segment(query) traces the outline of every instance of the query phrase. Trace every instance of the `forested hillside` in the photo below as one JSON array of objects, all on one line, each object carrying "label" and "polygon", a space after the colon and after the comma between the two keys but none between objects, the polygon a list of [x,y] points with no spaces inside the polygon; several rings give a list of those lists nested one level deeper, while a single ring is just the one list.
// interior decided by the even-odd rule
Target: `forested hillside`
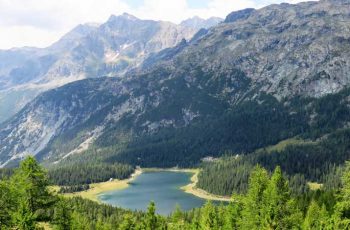
[{"label": "forested hillside", "polygon": [[[178,165],[187,167],[198,164],[203,157],[230,154],[247,154],[284,140],[298,136],[303,139],[317,139],[348,126],[349,118],[349,67],[350,47],[348,41],[350,18],[350,10],[346,1],[325,0],[294,4],[275,4],[256,10],[234,12],[222,23],[196,35],[194,39],[183,41],[177,46],[155,53],[152,65],[140,65],[121,78],[105,78],[84,80],[65,85],[40,95],[13,117],[0,125],[0,145],[5,147],[0,148],[0,167],[15,165],[26,155],[31,154],[47,164],[67,159],[74,161],[87,153],[90,159],[99,158],[100,163],[115,162],[144,166],[173,167]],[[117,19],[111,17],[111,22],[101,26],[113,34],[112,28]]]},{"label": "forested hillside", "polygon": [[247,191],[240,195],[233,194],[231,202],[217,206],[208,201],[202,208],[198,208],[188,212],[183,212],[178,208],[168,217],[156,215],[156,204],[151,202],[146,212],[133,212],[97,203],[79,198],[68,199],[51,192],[48,186],[49,182],[46,172],[33,158],[29,157],[22,162],[20,166],[11,177],[0,181],[0,229],[17,229],[26,230],[39,229],[44,225],[64,230],[69,229],[79,230],[94,229],[119,229],[123,230],[138,229],[142,230],[173,229],[190,230],[203,229],[286,229],[346,229],[350,220],[348,200],[350,181],[350,163],[347,163],[342,176],[342,184],[339,190],[308,192],[300,196],[296,196],[291,193],[289,184],[278,166],[271,175],[263,168],[259,166],[254,167],[250,173]]}]

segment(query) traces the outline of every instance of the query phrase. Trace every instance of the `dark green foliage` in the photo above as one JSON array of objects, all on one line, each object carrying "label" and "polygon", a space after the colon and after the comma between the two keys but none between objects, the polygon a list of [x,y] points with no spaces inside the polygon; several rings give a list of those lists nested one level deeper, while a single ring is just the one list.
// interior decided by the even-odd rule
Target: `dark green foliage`
[{"label": "dark green foliage", "polygon": [[47,213],[53,206],[57,199],[49,192],[48,185],[49,185],[46,171],[41,167],[33,157],[28,157],[23,161],[21,162],[20,166],[11,177],[9,180],[0,180],[0,199],[1,209],[0,213],[1,229],[6,227],[27,230],[36,229],[36,222],[47,220],[48,216]]},{"label": "dark green foliage", "polygon": [[[318,140],[327,134],[333,133],[327,146],[310,145],[304,146],[293,146],[301,149],[289,149],[285,152],[292,151],[287,157],[303,158],[299,156],[295,157],[294,153],[298,151],[300,156],[304,150],[316,152],[321,148],[327,147],[320,156],[325,160],[324,164],[328,164],[327,157],[334,161],[338,158],[341,163],[349,157],[343,153],[346,148],[347,134],[336,131],[345,126],[350,120],[350,107],[346,99],[350,93],[348,88],[339,93],[318,99],[304,98],[297,97],[280,101],[269,95],[260,95],[253,100],[239,102],[234,107],[224,109],[226,105],[221,109],[213,108],[211,114],[208,112],[192,121],[188,126],[175,128],[171,127],[157,130],[147,135],[143,133],[130,139],[129,143],[124,148],[120,149],[119,154],[111,156],[106,161],[126,162],[134,165],[168,167],[177,166],[192,166],[197,165],[201,158],[207,156],[220,156],[228,152],[232,153],[247,154],[253,152],[257,149],[266,147],[288,138],[299,136],[304,139]],[[336,155],[330,156],[328,152],[334,150],[333,144],[343,145],[343,149],[338,148]],[[265,160],[263,155],[260,162],[269,161],[280,153],[274,153]],[[283,160],[275,160],[276,164],[271,164],[272,169],[281,162],[289,163],[289,159]],[[311,169],[310,174],[319,174],[318,170]],[[290,173],[286,165],[281,165],[282,169]],[[332,167],[331,163],[324,167]],[[313,175],[314,179],[320,175]],[[297,165],[293,161],[292,166]],[[342,140],[339,136],[343,136]]]},{"label": "dark green foliage", "polygon": [[[0,181],[0,226],[5,226],[10,226],[11,222],[11,213],[15,211],[15,202],[13,197],[11,193],[11,189],[9,186],[9,182],[7,181]],[[0,227],[0,228],[1,230],[2,228]]]},{"label": "dark green foliage", "polygon": [[[322,191],[310,192],[298,197],[293,196],[288,185],[288,180],[283,175],[281,170],[278,166],[270,177],[266,169],[256,165],[250,175],[247,193],[240,195],[234,195],[231,202],[226,205],[214,205],[209,201],[202,207],[183,213],[179,207],[168,218],[156,214],[156,205],[152,201],[146,212],[134,212],[79,198],[73,198],[69,199],[56,197],[48,192],[46,173],[36,162],[33,158],[26,158],[9,181],[5,180],[0,181],[0,202],[1,206],[0,215],[0,229],[21,229],[25,230],[38,229],[38,221],[47,221],[54,229],[63,230],[84,230],[88,229],[105,230],[117,229],[126,230],[159,230],[163,229],[176,230],[197,230],[267,229],[347,229],[350,222],[349,205],[350,189],[350,163],[343,168],[342,185],[339,200],[335,201],[334,191]],[[309,203],[303,209],[299,209],[301,203]],[[333,204],[326,201],[333,200]]]},{"label": "dark green foliage", "polygon": [[84,191],[88,190],[90,187],[90,185],[89,184],[85,184],[83,185],[78,185],[64,186],[60,186],[59,194],[60,193],[73,193],[77,192]]},{"label": "dark green foliage", "polygon": [[145,228],[146,230],[150,230],[157,229],[159,224],[158,221],[158,219],[155,212],[156,211],[155,204],[153,201],[151,201],[147,210],[146,217],[144,223]]},{"label": "dark green foliage", "polygon": [[12,168],[0,168],[0,180],[8,178],[13,175],[14,171],[14,169]]},{"label": "dark green foliage", "polygon": [[53,223],[55,227],[55,229],[60,230],[70,230],[72,225],[72,209],[68,204],[68,203],[65,199],[61,199],[56,205],[54,209]]},{"label": "dark green foliage", "polygon": [[255,164],[260,164],[271,172],[278,164],[290,180],[291,189],[294,194],[302,194],[308,191],[306,183],[311,181],[325,184],[325,189],[332,190],[340,187],[340,168],[347,159],[350,159],[350,129],[346,129],[337,131],[314,143],[304,143],[287,145],[283,150],[275,151],[262,150],[248,155],[242,155],[238,157],[227,157],[213,163],[205,164],[202,171],[199,176],[198,186],[213,193],[223,195],[229,195],[233,192],[238,193],[246,192],[249,173]]},{"label": "dark green foliage", "polygon": [[55,185],[72,186],[83,185],[100,182],[104,182],[110,179],[126,179],[131,175],[134,170],[134,168],[129,165],[121,164],[117,163],[113,164],[91,163],[85,164],[71,165],[63,166],[59,166],[55,168],[50,169],[48,173],[50,181]]}]

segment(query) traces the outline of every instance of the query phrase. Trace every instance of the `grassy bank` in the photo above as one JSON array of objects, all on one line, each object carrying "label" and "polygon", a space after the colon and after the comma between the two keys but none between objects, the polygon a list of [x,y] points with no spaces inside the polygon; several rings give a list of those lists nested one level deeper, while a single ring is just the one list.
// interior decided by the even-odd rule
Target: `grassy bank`
[{"label": "grassy bank", "polygon": [[142,170],[145,172],[168,171],[177,172],[184,172],[193,174],[191,178],[191,183],[180,188],[185,192],[193,195],[207,200],[220,201],[230,201],[231,199],[230,197],[222,196],[217,195],[209,193],[204,190],[197,188],[198,178],[199,172],[200,174],[200,169],[189,169],[169,168],[164,168],[166,169],[158,168],[147,168]]},{"label": "grassy bank", "polygon": [[[99,194],[110,191],[124,189],[128,187],[130,182],[143,172],[155,172],[164,171],[179,172],[183,172],[192,174],[191,183],[180,188],[185,192],[201,198],[209,200],[222,201],[229,201],[231,197],[220,196],[209,193],[199,188],[197,188],[198,176],[200,169],[190,169],[168,168],[145,168],[143,169],[138,169],[133,173],[129,179],[121,180],[115,180],[106,182],[90,184],[90,190],[73,193],[68,193],[63,195],[66,197],[74,197],[79,196],[85,199],[94,200],[92,201],[100,202],[99,197],[98,199]],[[58,191],[60,187],[56,186],[53,188]]]},{"label": "grassy bank", "polygon": [[193,195],[207,200],[220,201],[230,201],[231,199],[230,197],[222,196],[217,195],[206,192],[206,191],[199,188],[197,188],[198,178],[198,177],[200,170],[198,169],[194,169],[190,171],[191,173],[192,171],[193,175],[191,178],[191,183],[185,186],[181,187],[181,189],[185,191],[187,193],[189,193]]},{"label": "grassy bank", "polygon": [[142,169],[137,169],[131,176],[130,178],[123,180],[118,180],[116,179],[111,181],[99,183],[95,183],[90,185],[90,189],[89,190],[73,193],[68,193],[63,195],[66,197],[74,197],[79,196],[85,199],[94,200],[92,201],[100,202],[98,195],[105,192],[116,190],[124,189],[128,187],[130,182],[136,178],[136,177],[142,173]]}]

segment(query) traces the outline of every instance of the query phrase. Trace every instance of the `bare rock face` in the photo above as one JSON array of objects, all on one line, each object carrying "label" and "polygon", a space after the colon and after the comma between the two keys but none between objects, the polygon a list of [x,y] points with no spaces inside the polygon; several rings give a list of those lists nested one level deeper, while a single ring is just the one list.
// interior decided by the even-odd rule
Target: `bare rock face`
[{"label": "bare rock face", "polygon": [[196,66],[204,71],[213,70],[217,74],[223,73],[232,68],[240,69],[254,82],[251,89],[265,92],[275,95],[275,97],[280,98],[296,95],[303,95],[318,97],[339,91],[350,84],[350,65],[349,61],[350,49],[349,43],[350,33],[350,8],[347,1],[330,1],[308,2],[292,5],[288,4],[272,5],[256,11],[250,9],[232,13],[227,18],[225,22],[209,30],[207,34],[193,45],[189,45],[170,62],[179,70],[179,66]]},{"label": "bare rock face", "polygon": [[213,17],[207,19],[203,19],[197,16],[194,17],[186,20],[185,20],[180,23],[181,26],[192,28],[197,30],[202,29],[207,29],[216,25],[223,21],[223,18]]},{"label": "bare rock face", "polygon": [[[127,13],[119,16],[111,16],[106,23],[99,25],[91,24],[79,25],[50,47],[44,49],[28,48],[0,51],[0,104],[7,108],[0,109],[0,123],[16,112],[41,92],[75,81],[87,78],[92,78],[104,76],[123,76],[125,72],[137,66],[151,54],[176,45],[184,39],[189,40],[200,28],[183,25],[178,25],[168,22],[141,20]],[[10,104],[15,106],[11,108]],[[11,93],[12,97],[8,98]]]}]

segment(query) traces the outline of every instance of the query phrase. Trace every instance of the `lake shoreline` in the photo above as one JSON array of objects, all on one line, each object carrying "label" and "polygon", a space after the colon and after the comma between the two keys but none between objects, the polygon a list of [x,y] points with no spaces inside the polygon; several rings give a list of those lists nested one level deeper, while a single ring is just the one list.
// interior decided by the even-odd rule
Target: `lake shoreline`
[{"label": "lake shoreline", "polygon": [[148,172],[158,172],[162,171],[179,172],[189,173],[193,175],[190,177],[191,182],[184,186],[180,187],[180,189],[187,193],[191,194],[197,197],[207,200],[218,201],[222,201],[227,202],[231,200],[230,197],[221,196],[209,193],[208,192],[197,187],[198,179],[198,175],[201,169],[191,169],[169,168],[137,168],[133,174],[127,179],[121,180],[116,180],[91,184],[89,190],[73,193],[68,193],[63,195],[66,197],[75,197],[79,196],[83,198],[91,200],[100,203],[102,203],[98,196],[102,193],[108,192],[110,191],[126,189],[133,180],[143,173]]},{"label": "lake shoreline", "polygon": [[90,184],[90,189],[84,191],[72,193],[63,194],[63,196],[68,197],[81,197],[85,199],[88,199],[99,203],[103,203],[102,202],[99,198],[99,194],[107,192],[117,190],[126,189],[132,181],[142,174],[142,170],[138,168],[131,175],[128,179],[121,180],[115,179],[111,181]]}]

